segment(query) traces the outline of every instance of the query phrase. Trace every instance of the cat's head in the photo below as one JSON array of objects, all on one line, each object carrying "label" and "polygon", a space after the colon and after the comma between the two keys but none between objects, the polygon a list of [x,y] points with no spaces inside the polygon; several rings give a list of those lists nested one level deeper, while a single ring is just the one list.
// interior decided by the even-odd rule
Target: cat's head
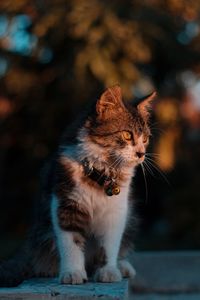
[{"label": "cat's head", "polygon": [[144,161],[146,149],[149,142],[150,133],[150,129],[148,125],[149,115],[149,111],[152,101],[156,95],[155,91],[150,95],[144,98],[138,103],[132,104],[123,102],[121,90],[120,86],[116,85],[107,89],[101,96],[98,102],[97,100],[95,113],[89,116],[84,128],[84,140],[87,147],[88,154],[92,154],[97,158],[103,159],[113,164],[113,166],[117,167],[121,165],[136,166]]}]

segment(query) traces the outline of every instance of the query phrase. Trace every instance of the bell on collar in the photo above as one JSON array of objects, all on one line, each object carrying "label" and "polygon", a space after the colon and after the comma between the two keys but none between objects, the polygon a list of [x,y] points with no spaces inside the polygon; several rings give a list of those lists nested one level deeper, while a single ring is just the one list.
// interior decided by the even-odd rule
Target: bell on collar
[{"label": "bell on collar", "polygon": [[112,183],[114,184],[111,184],[107,187],[105,191],[108,196],[118,195],[120,192],[120,188],[116,183]]}]

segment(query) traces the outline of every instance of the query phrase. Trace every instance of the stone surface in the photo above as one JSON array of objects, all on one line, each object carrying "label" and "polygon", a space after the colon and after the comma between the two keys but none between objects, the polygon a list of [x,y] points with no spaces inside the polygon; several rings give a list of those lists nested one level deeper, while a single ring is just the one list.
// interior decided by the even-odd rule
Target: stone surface
[{"label": "stone surface", "polygon": [[[141,252],[133,254],[130,259],[137,272],[135,279],[129,282],[129,300],[200,300],[200,252],[171,252]],[[111,300],[117,300],[126,299],[128,288],[128,280],[117,283],[108,283],[106,284],[90,282],[86,284],[77,286],[65,285],[59,285],[56,279],[33,279],[25,282],[16,288],[0,288],[0,300],[16,299],[17,300],[31,300],[35,299],[42,300],[52,299],[57,300],[88,300],[92,299]]]},{"label": "stone surface", "polygon": [[10,299],[21,300],[31,300],[35,299],[40,300],[48,300],[52,299],[57,300],[88,300],[92,299],[111,300],[119,300],[126,299],[127,294],[128,290],[128,281],[124,280],[118,283],[96,283],[92,282],[81,285],[59,285],[57,279],[31,279],[33,280],[28,280],[23,283],[15,288],[0,288],[0,300],[6,300]]},{"label": "stone surface", "polygon": [[[131,287],[134,292],[151,293],[179,293],[177,292],[186,293],[200,293],[200,251],[194,252],[187,251],[177,252],[144,252],[136,253],[130,258],[136,270],[137,274],[135,278],[131,283]],[[153,299],[151,298],[143,298],[146,299]]]}]

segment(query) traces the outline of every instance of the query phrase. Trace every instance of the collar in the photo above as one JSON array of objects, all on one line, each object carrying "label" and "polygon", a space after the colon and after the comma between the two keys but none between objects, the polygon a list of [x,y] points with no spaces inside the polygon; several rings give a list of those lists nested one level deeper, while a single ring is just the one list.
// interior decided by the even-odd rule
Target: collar
[{"label": "collar", "polygon": [[82,164],[84,171],[85,176],[89,177],[90,179],[94,181],[99,185],[103,187],[105,192],[108,196],[118,195],[120,192],[120,188],[113,177],[109,176],[108,176],[103,172],[105,171],[100,171],[93,166],[91,167],[87,158],[86,157],[83,161],[82,159]]}]

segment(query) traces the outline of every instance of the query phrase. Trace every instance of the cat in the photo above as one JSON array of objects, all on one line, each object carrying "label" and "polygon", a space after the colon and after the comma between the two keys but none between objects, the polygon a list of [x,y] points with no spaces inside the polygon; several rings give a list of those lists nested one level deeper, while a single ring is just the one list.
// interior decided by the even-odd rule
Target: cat
[{"label": "cat", "polygon": [[136,274],[133,266],[125,259],[132,244],[131,232],[135,227],[134,222],[134,200],[131,194],[131,183],[136,167],[144,161],[146,148],[150,137],[149,119],[151,104],[156,95],[156,91],[139,101],[132,104],[123,102],[121,89],[119,84],[106,89],[88,113],[80,120],[67,129],[55,155],[45,168],[41,191],[41,195],[36,213],[36,220],[22,249],[14,258],[0,264],[0,286],[16,286],[25,279],[32,277],[51,277],[58,276],[60,284],[81,284],[85,282],[92,276],[98,282],[118,282],[124,277],[132,277]]}]

